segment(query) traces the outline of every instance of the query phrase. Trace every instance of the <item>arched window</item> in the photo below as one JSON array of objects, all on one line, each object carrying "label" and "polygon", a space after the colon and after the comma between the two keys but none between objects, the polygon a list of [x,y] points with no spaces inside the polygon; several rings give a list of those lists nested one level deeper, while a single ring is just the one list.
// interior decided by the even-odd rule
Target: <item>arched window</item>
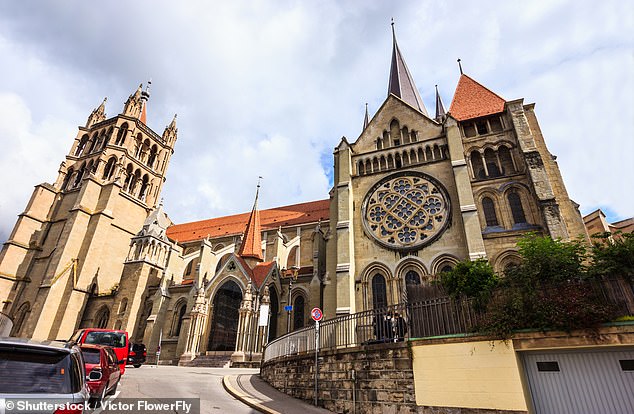
[{"label": "arched window", "polygon": [[197,257],[191,260],[190,260],[186,267],[184,272],[183,274],[183,278],[184,280],[193,279],[195,274],[196,269],[201,258]]},{"label": "arched window", "polygon": [[300,328],[304,327],[305,307],[305,301],[303,296],[299,295],[295,299],[293,307],[293,330],[296,330]]},{"label": "arched window", "polygon": [[483,197],[482,202],[483,210],[487,227],[495,226],[499,226],[498,220],[496,214],[495,207],[494,203],[491,198],[487,197]]},{"label": "arched window", "polygon": [[132,164],[128,164],[127,168],[126,169],[126,178],[124,182],[123,191],[128,192],[130,192],[134,178],[133,171],[132,173],[133,168]]},{"label": "arched window", "polygon": [[499,160],[500,158],[502,174],[511,174],[515,173],[515,170],[509,149],[505,146],[501,146],[498,150]]},{"label": "arched window", "polygon": [[135,140],[135,155],[134,153],[135,158],[140,158],[140,157],[142,150],[143,143],[142,140],[142,134],[140,133],[138,133]]},{"label": "arched window", "polygon": [[277,293],[275,288],[272,284],[269,288],[270,302],[270,317],[269,324],[268,343],[277,337],[278,311],[279,313],[279,301]]},{"label": "arched window", "polygon": [[113,176],[117,160],[117,158],[115,157],[111,157],[104,168],[104,171],[102,179],[105,180],[110,180]]},{"label": "arched window", "polygon": [[95,322],[94,327],[102,329],[107,328],[108,323],[110,315],[109,309],[108,308],[104,306],[97,313],[95,318]]},{"label": "arched window", "polygon": [[116,142],[115,140],[115,145],[117,145],[122,146],[125,142],[126,136],[128,132],[128,123],[126,122],[121,125],[118,132]]},{"label": "arched window", "polygon": [[150,151],[150,155],[147,160],[147,166],[151,168],[154,168],[154,164],[156,161],[156,157],[158,153],[158,149],[157,149],[156,145],[152,145],[152,149]]},{"label": "arched window", "polygon": [[74,172],[73,167],[69,168],[64,179],[64,181],[61,188],[64,190],[70,189],[71,185],[72,185]]},{"label": "arched window", "polygon": [[112,136],[113,131],[113,127],[110,127],[105,135],[103,145],[104,148],[109,143]]},{"label": "arched window", "polygon": [[453,269],[454,268],[450,265],[444,265],[440,270],[441,273],[451,272]]},{"label": "arched window", "polygon": [[139,193],[139,198],[140,200],[145,201],[147,194],[147,193],[149,186],[149,178],[147,174],[145,174],[142,179],[141,186]]},{"label": "arched window", "polygon": [[133,195],[135,194],[136,187],[140,180],[141,171],[138,168],[134,173],[131,180],[129,188],[129,193]]},{"label": "arched window", "polygon": [[81,183],[81,182],[86,170],[86,167],[84,163],[78,171],[72,186],[74,188],[78,187]]},{"label": "arched window", "polygon": [[88,141],[89,137],[86,133],[85,135],[83,135],[77,147],[74,155],[77,156],[81,155],[81,154],[85,147]]},{"label": "arched window", "polygon": [[475,150],[471,152],[470,158],[473,174],[476,179],[482,179],[486,178],[486,175],[481,155],[478,151]]},{"label": "arched window", "polygon": [[364,163],[363,161],[359,161],[358,166],[358,174],[360,175],[364,175],[365,170],[364,167]]},{"label": "arched window", "polygon": [[384,276],[380,274],[376,274],[372,279],[372,295],[373,309],[378,309],[387,306],[387,299],[386,282]]},{"label": "arched window", "polygon": [[484,153],[484,157],[489,177],[498,177],[502,174],[498,165],[497,158],[495,153],[491,148],[487,148]]},{"label": "arched window", "polygon": [[426,161],[431,161],[433,158],[433,156],[431,148],[432,147],[426,146],[425,153]]},{"label": "arched window", "polygon": [[442,158],[441,152],[439,146],[435,144],[433,147],[433,149],[434,159],[437,160]]},{"label": "arched window", "polygon": [[177,305],[175,309],[172,327],[172,333],[171,331],[172,336],[179,336],[181,331],[182,323],[186,313],[186,309],[187,305],[186,301],[182,301]]},{"label": "arched window", "polygon": [[99,139],[98,132],[95,132],[92,138],[91,143],[90,149],[88,150],[87,154],[94,152],[97,148],[99,144]]},{"label": "arched window", "polygon": [[410,270],[406,272],[405,278],[406,286],[411,286],[420,285],[421,283],[420,275],[415,271],[414,270]]},{"label": "arched window", "polygon": [[515,224],[521,224],[526,223],[526,220],[523,207],[521,201],[519,194],[515,191],[511,191],[507,196],[513,219]]},{"label": "arched window", "polygon": [[391,121],[390,126],[390,135],[394,146],[398,146],[401,145],[401,132],[398,120],[395,119]]}]

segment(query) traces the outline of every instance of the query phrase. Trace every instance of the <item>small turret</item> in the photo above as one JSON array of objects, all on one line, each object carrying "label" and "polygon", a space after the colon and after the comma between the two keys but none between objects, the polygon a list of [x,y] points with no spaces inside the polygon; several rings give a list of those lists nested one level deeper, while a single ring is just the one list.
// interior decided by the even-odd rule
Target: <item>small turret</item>
[{"label": "small turret", "polygon": [[107,97],[105,97],[101,104],[96,108],[92,111],[87,120],[86,124],[86,128],[89,128],[98,123],[106,119],[105,106],[106,100],[107,102]]},{"label": "small turret", "polygon": [[140,117],[141,112],[143,104],[142,99],[142,85],[141,83],[135,92],[129,96],[128,100],[124,103],[123,115],[138,118]]},{"label": "small turret", "polygon": [[436,101],[435,116],[435,120],[438,122],[443,122],[446,117],[446,112],[442,101],[438,91],[438,87],[439,86],[435,85],[436,93]]},{"label": "small turret", "polygon": [[178,130],[176,126],[176,124],[177,114],[175,114],[171,122],[165,129],[162,135],[163,140],[170,145],[173,145],[177,138],[177,134]]}]

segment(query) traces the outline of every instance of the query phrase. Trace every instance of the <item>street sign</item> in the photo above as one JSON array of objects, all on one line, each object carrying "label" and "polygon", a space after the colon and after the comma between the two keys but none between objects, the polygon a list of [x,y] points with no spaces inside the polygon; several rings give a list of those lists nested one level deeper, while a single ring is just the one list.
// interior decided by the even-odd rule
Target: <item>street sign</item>
[{"label": "street sign", "polygon": [[319,321],[323,318],[323,314],[320,308],[316,307],[311,310],[311,316],[314,321]]},{"label": "street sign", "polygon": [[293,309],[292,305],[286,305],[284,308],[285,311],[292,311],[292,307]]}]

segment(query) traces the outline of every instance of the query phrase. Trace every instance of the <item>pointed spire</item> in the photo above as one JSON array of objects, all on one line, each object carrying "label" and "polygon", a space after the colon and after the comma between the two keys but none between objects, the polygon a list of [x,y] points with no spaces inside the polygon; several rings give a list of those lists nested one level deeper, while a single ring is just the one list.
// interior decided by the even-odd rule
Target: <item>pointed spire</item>
[{"label": "pointed spire", "polygon": [[425,115],[428,116],[428,114],[408,68],[401,53],[396,40],[394,25],[394,20],[392,19],[393,48],[391,65],[388,91],[388,95],[393,94]]},{"label": "pointed spire", "polygon": [[363,130],[365,130],[367,127],[369,123],[369,122],[368,103],[365,103],[365,113],[363,126]]},{"label": "pointed spire", "polygon": [[446,115],[445,109],[442,101],[438,91],[438,86],[436,85],[435,84],[436,96],[435,121],[436,120],[437,122],[441,122],[445,119]]},{"label": "pointed spire", "polygon": [[142,104],[141,100],[143,91],[142,90],[142,84],[139,85],[135,92],[129,96],[128,100],[124,103],[123,115],[138,118],[140,117],[142,108]]},{"label": "pointed spire", "polygon": [[101,104],[96,108],[95,108],[89,116],[87,120],[86,127],[88,128],[97,123],[102,121],[106,119],[105,108],[105,104],[107,100],[107,97],[105,97]]},{"label": "pointed spire", "polygon": [[165,129],[162,136],[163,140],[167,143],[171,145],[176,140],[177,136],[178,128],[177,130],[176,124],[177,114],[175,114],[171,122]]},{"label": "pointed spire", "polygon": [[141,98],[140,96],[142,106],[141,113],[139,119],[140,119],[142,123],[147,125],[147,103],[149,99],[150,95],[149,91],[151,83],[152,83],[150,79],[146,86],[146,87],[145,91],[141,92]]},{"label": "pointed spire", "polygon": [[261,261],[263,260],[261,243],[261,237],[260,214],[257,205],[258,201],[261,177],[259,176],[253,208],[247,223],[242,243],[238,252],[238,256],[245,258],[252,258]]}]

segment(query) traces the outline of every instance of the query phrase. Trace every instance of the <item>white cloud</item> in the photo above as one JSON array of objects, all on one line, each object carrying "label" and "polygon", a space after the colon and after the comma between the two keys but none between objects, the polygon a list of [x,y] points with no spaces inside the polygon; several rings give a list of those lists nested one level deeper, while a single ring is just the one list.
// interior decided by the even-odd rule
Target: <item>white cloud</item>
[{"label": "white cloud", "polygon": [[179,138],[163,192],[166,209],[174,221],[183,222],[249,210],[259,174],[264,176],[260,206],[269,207],[327,197],[332,149],[343,135],[354,141],[360,132],[364,101],[375,111],[385,98],[391,48],[389,17],[395,17],[399,44],[428,108],[432,110],[434,83],[438,85],[448,107],[459,75],[455,59],[461,56],[466,72],[507,99],[525,97],[527,102],[534,102],[548,145],[558,158],[571,197],[581,204],[584,212],[607,205],[620,217],[632,216],[633,196],[621,187],[632,180],[632,133],[634,107],[628,94],[633,90],[633,3],[606,1],[476,2],[456,1],[399,3],[358,1],[354,2],[243,1],[223,2],[191,1],[176,4],[165,1],[141,1],[129,3],[109,2],[98,6],[77,0],[61,4],[10,2],[0,3],[0,97],[0,137],[2,145],[0,182],[4,183],[0,211],[0,236],[7,233],[24,207],[34,184],[55,179],[57,168],[74,139],[77,127],[106,94],[109,98],[106,112],[114,116],[137,84],[153,77],[148,124],[160,133],[178,111]]}]

